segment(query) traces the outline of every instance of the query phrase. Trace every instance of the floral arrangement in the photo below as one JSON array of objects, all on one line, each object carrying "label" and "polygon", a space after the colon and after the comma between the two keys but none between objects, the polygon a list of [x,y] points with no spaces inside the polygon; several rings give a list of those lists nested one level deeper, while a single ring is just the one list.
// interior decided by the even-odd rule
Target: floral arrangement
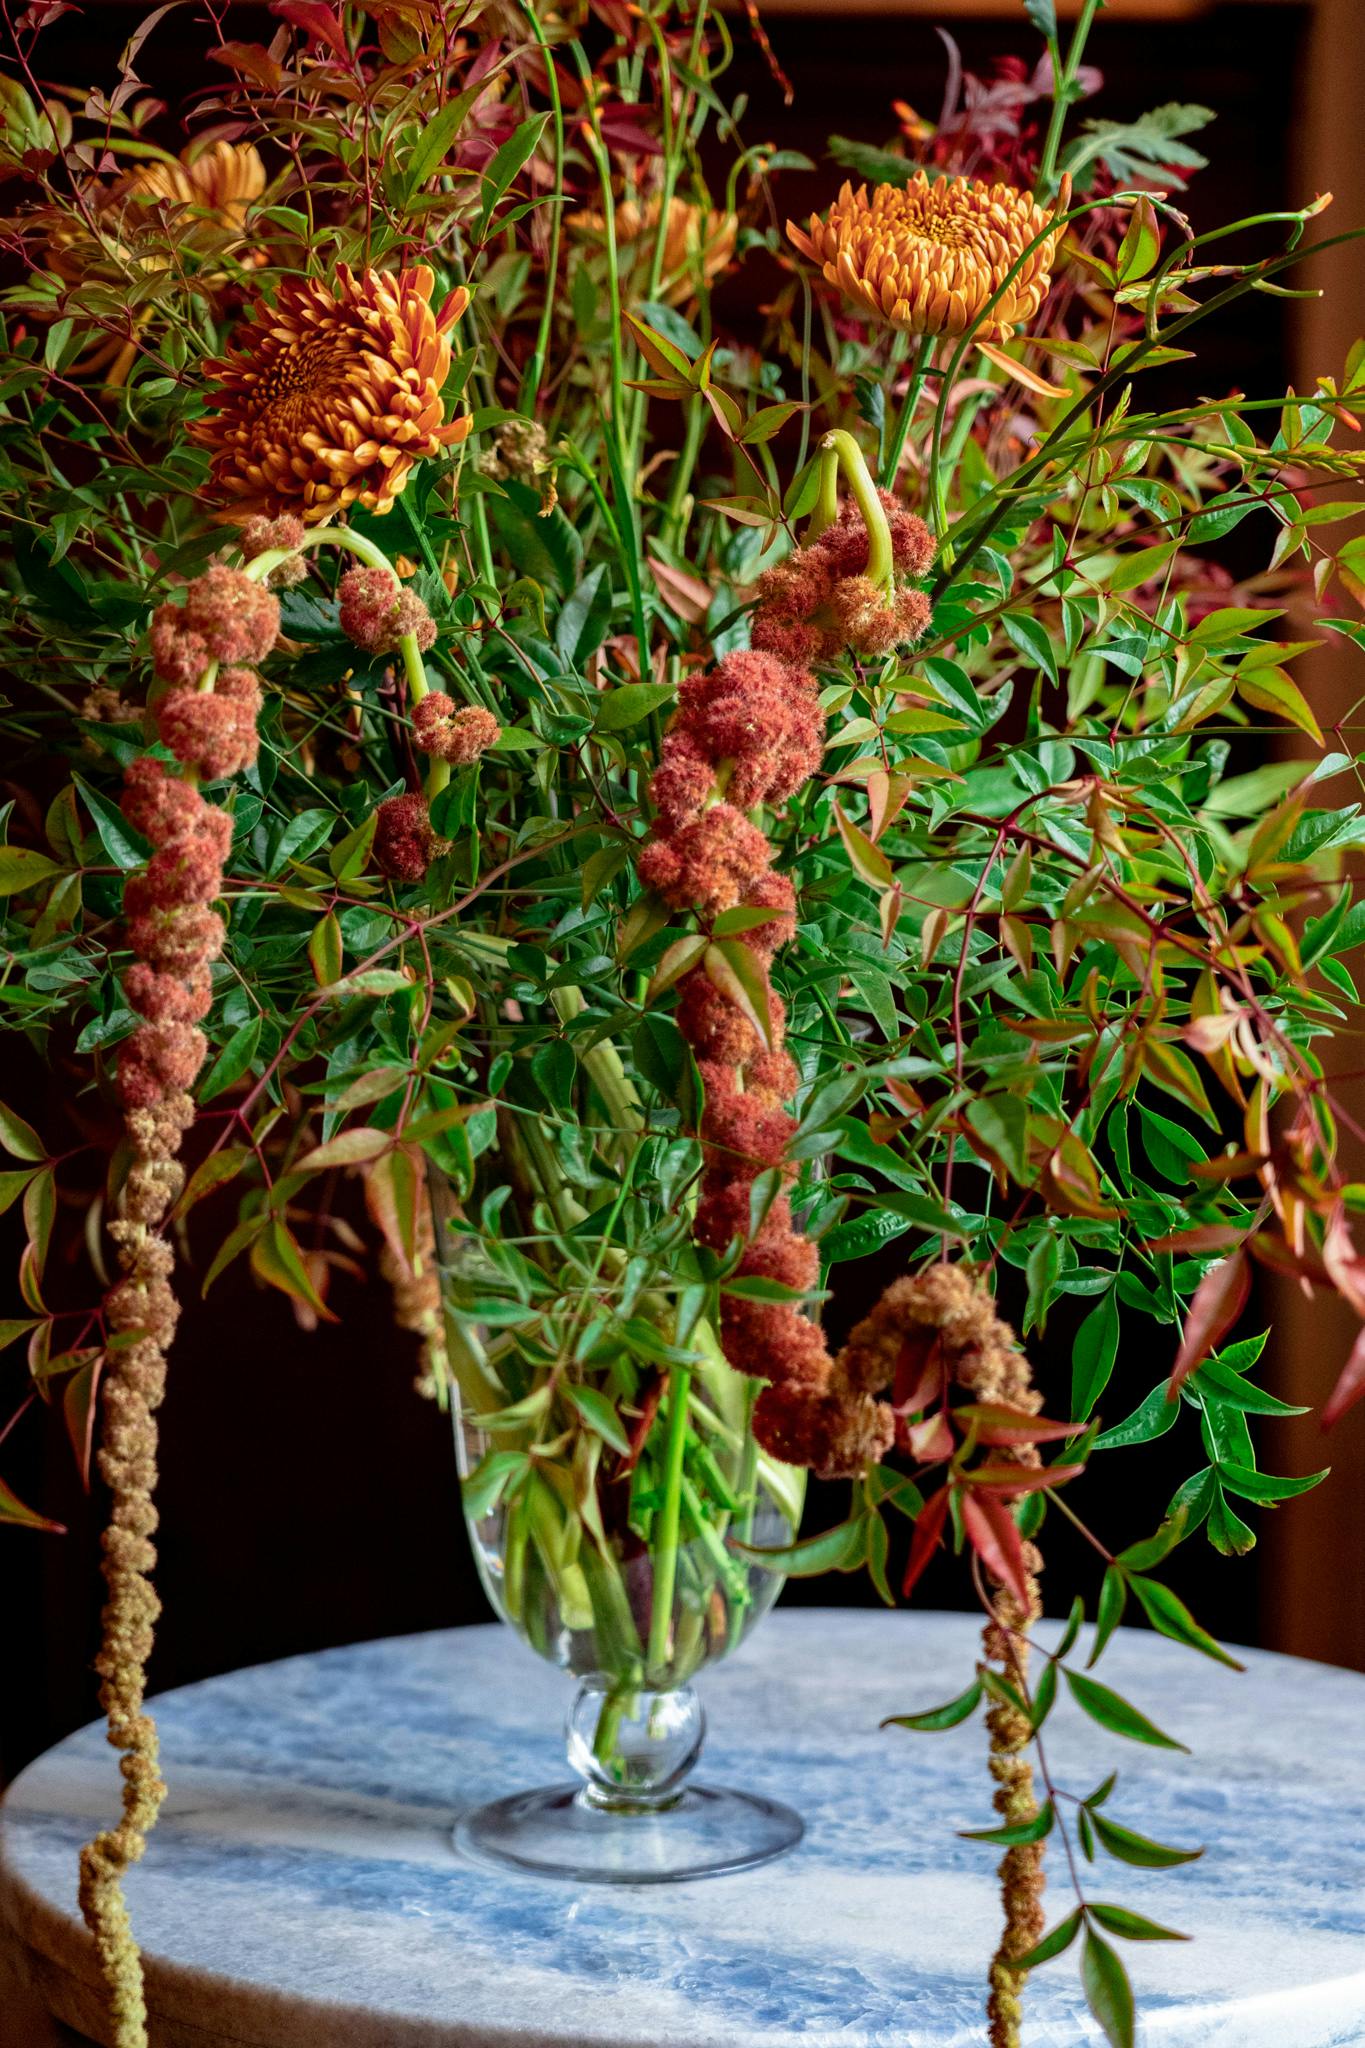
[{"label": "floral arrangement", "polygon": [[[1075,1944],[1090,2010],[1115,2048],[1133,2041],[1133,1995],[1116,1943],[1174,1937],[1092,1891],[1090,1864],[1178,1865],[1199,1851],[1150,1841],[1117,1815],[1116,1777],[1081,1795],[1059,1783],[1046,1725],[1060,1687],[1119,1739],[1176,1742],[1091,1672],[1128,1608],[1194,1651],[1232,1662],[1160,1576],[1177,1544],[1252,1547],[1245,1514],[1314,1485],[1258,1470],[1252,1419],[1287,1412],[1253,1377],[1264,1339],[1238,1334],[1255,1263],[1365,1306],[1324,1047],[1357,1000],[1347,957],[1365,938],[1342,863],[1365,823],[1319,789],[1358,765],[1291,673],[1313,644],[1274,631],[1303,594],[1326,632],[1365,647],[1365,541],[1351,533],[1365,349],[1301,394],[1145,402],[1146,372],[1196,390],[1198,325],[1305,265],[1325,202],[1197,231],[1183,198],[1208,110],[1171,104],[1129,124],[1076,114],[1102,81],[1083,61],[1095,0],[1064,39],[1048,0],[1026,0],[1044,54],[958,83],[937,124],[898,104],[890,147],[834,137],[828,204],[784,230],[783,176],[813,167],[768,143],[745,145],[724,91],[735,25],[705,0],[354,4],[277,0],[269,45],[213,38],[218,85],[192,106],[182,147],[135,70],[151,16],[110,89],[44,90],[44,32],[68,9],[41,0],[21,18],[3,104],[5,658],[12,804],[4,814],[5,1016],[69,1076],[73,1133],[0,1120],[29,1239],[20,1274],[28,1380],[11,1407],[58,1411],[108,1492],[101,1692],[124,1777],[122,1818],[83,1852],[80,1901],[100,1949],[118,2048],[146,2042],[142,1970],[120,1887],[164,1796],[142,1678],[155,1624],[156,1421],[191,1243],[209,1286],[238,1258],[319,1324],[359,1181],[399,1323],[418,1337],[424,1390],[477,1416],[490,1445],[464,1483],[469,1514],[505,1516],[519,1626],[544,1608],[618,1630],[631,1676],[675,1678],[750,1599],[735,1560],[782,1574],[864,1569],[890,1605],[951,1550],[984,1614],[982,1655],[963,1692],[899,1723],[932,1732],[984,1710],[1006,1924],[987,1987],[989,2040],[1016,2045],[1027,1973]],[[1195,1467],[1151,1533],[1091,1529],[1079,1512],[1091,1467],[1184,1425]],[[1081,1526],[1098,1561],[1054,1646],[1028,1654],[1048,1520]],[[845,1267],[899,1240],[905,1272],[836,1347],[818,1313]],[[85,1297],[49,1299],[57,1178],[89,1252]],[[1150,1317],[1163,1363],[1155,1387],[1111,1385],[1123,1316]],[[852,1481],[846,1519],[801,1538],[796,1466]],[[1365,1336],[1323,1389],[1328,1422],[1365,1390]],[[1053,1836],[1074,1894],[1048,1926],[1042,1854]],[[783,1505],[787,1540],[755,1541],[759,1496]],[[0,1484],[0,1519],[48,1524]],[[689,1572],[696,1643],[671,1618]],[[1307,758],[1249,744],[1294,732]],[[643,1597],[622,1545],[649,1553]]]}]

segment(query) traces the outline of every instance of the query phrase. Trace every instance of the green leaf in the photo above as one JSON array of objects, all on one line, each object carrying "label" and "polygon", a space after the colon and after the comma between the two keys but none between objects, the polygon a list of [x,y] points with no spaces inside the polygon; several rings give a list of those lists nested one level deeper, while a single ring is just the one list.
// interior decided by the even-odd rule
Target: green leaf
[{"label": "green leaf", "polygon": [[339,920],[335,912],[329,910],[316,925],[308,938],[307,953],[314,979],[321,988],[330,986],[341,978],[344,964],[343,941]]},{"label": "green leaf", "polygon": [[1134,1574],[1130,1581],[1133,1593],[1137,1597],[1153,1627],[1160,1633],[1199,1651],[1212,1659],[1238,1671],[1245,1668],[1199,1625],[1181,1599],[1166,1586],[1139,1574]]},{"label": "green leaf", "polygon": [[1131,1446],[1155,1440],[1173,1427],[1181,1412],[1181,1403],[1168,1398],[1168,1382],[1164,1379],[1125,1421],[1097,1436],[1093,1447],[1096,1451]]},{"label": "green leaf", "polygon": [[1133,1572],[1145,1571],[1162,1561],[1198,1524],[1192,1520],[1192,1509],[1182,1500],[1178,1507],[1174,1502],[1165,1520],[1151,1538],[1139,1540],[1119,1553],[1115,1562]]},{"label": "green leaf", "polygon": [[1115,1950],[1087,1925],[1081,1961],[1081,1979],[1089,2009],[1104,2033],[1111,2048],[1134,2048],[1135,2011],[1132,1990],[1123,1963]]},{"label": "green leaf", "polygon": [[261,1033],[263,1019],[258,1015],[238,1026],[211,1066],[195,1094],[201,1106],[229,1088],[246,1072],[255,1054]]},{"label": "green leaf", "polygon": [[1214,1497],[1209,1508],[1206,1531],[1210,1544],[1221,1554],[1227,1556],[1245,1556],[1256,1547],[1255,1531],[1232,1508],[1220,1485],[1215,1484]]},{"label": "green leaf", "polygon": [[1000,623],[1008,638],[1030,663],[1043,671],[1055,687],[1059,682],[1056,655],[1046,629],[1038,619],[1028,613],[1008,613],[1001,618]]},{"label": "green leaf", "polygon": [[1020,1096],[1009,1094],[992,1094],[975,1098],[967,1103],[964,1113],[967,1122],[990,1154],[1001,1161],[1016,1182],[1024,1182],[1028,1173],[1027,1151],[1028,1107]]},{"label": "green leaf", "polygon": [[[538,492],[510,478],[483,499],[495,534],[519,573],[567,597],[580,581],[583,555],[582,539],[559,507],[543,516]],[[651,685],[627,686],[646,689]]]},{"label": "green leaf", "polygon": [[942,1706],[918,1713],[888,1717],[879,1724],[883,1727],[895,1726],[923,1732],[936,1732],[953,1727],[968,1719],[974,1712],[983,1695],[983,1687],[979,1677],[962,1693]]},{"label": "green leaf", "polygon": [[1186,1941],[1191,1937],[1150,1920],[1123,1907],[1102,1902],[1088,1901],[1087,1908],[1090,1916],[1109,1931],[1126,1939],[1141,1941],[1166,1940]]},{"label": "green leaf", "polygon": [[330,850],[328,865],[334,878],[342,882],[354,881],[360,876],[369,859],[377,825],[377,811],[371,811]]},{"label": "green leaf", "polygon": [[461,1502],[464,1514],[475,1521],[490,1513],[499,1503],[515,1479],[530,1469],[530,1459],[525,1451],[505,1450],[489,1450],[461,1484]]},{"label": "green leaf", "polygon": [[1111,1565],[1107,1569],[1102,1583],[1097,1609],[1095,1637],[1087,1664],[1090,1669],[1097,1663],[1115,1629],[1119,1624],[1126,1607],[1128,1582],[1126,1574],[1121,1567]]},{"label": "green leaf", "polygon": [[1056,1658],[1049,1658],[1044,1664],[1034,1689],[1030,1721],[1035,1733],[1043,1726],[1055,1702],[1057,1692],[1059,1663]]},{"label": "green leaf", "polygon": [[721,939],[708,946],[703,957],[703,968],[713,985],[742,1011],[757,1031],[766,1046],[772,1046],[772,1030],[766,977],[756,954],[739,939]]},{"label": "green leaf", "polygon": [[1330,1468],[1325,1468],[1315,1473],[1299,1477],[1278,1477],[1258,1472],[1238,1463],[1223,1463],[1218,1466],[1218,1476],[1226,1488],[1239,1496],[1255,1502],[1271,1504],[1303,1494],[1317,1486],[1328,1476]]},{"label": "green leaf", "polygon": [[44,1162],[47,1157],[46,1149],[31,1126],[5,1105],[0,1102],[0,1147],[11,1156],[27,1161]]},{"label": "green leaf", "polygon": [[478,239],[482,240],[486,234],[494,210],[538,146],[551,116],[544,112],[520,124],[509,138],[495,152],[481,173],[480,180],[482,203],[478,227]]},{"label": "green leaf", "polygon": [[1138,1867],[1151,1868],[1168,1868],[1197,1860],[1203,1855],[1203,1848],[1185,1850],[1157,1842],[1120,1825],[1096,1810],[1096,1801],[1087,1802],[1092,1823],[1100,1840],[1108,1852],[1118,1860]]},{"label": "green leaf", "polygon": [[578,1064],[572,1048],[564,1039],[554,1039],[538,1047],[531,1057],[532,1072],[539,1088],[552,1109],[564,1115],[571,1109]]},{"label": "green leaf", "polygon": [[1143,1744],[1188,1752],[1187,1746],[1167,1735],[1131,1704],[1110,1688],[1067,1668],[1065,1675],[1069,1689],[1077,1703],[1092,1719],[1113,1733]]},{"label": "green leaf", "polygon": [[1054,1825],[1055,1816],[1052,1802],[1048,1799],[1033,1818],[1016,1824],[975,1831],[958,1831],[961,1838],[1006,1847],[1018,1846],[1044,1840]]},{"label": "green leaf", "polygon": [[600,563],[589,573],[564,602],[555,625],[555,648],[569,668],[578,672],[587,659],[601,644],[610,622],[612,597],[605,564]]},{"label": "green leaf", "polygon": [[1025,13],[1030,22],[1046,39],[1055,40],[1057,36],[1057,20],[1054,0],[1025,0]]},{"label": "green leaf", "polygon": [[406,198],[410,199],[427,181],[444,160],[476,99],[488,88],[489,79],[481,74],[479,81],[444,106],[425,126],[404,167],[403,187]]},{"label": "green leaf", "polygon": [[29,848],[0,845],[0,897],[16,894],[36,886],[49,877],[62,872],[60,866],[46,855]]},{"label": "green leaf", "polygon": [[859,1515],[829,1530],[781,1548],[763,1549],[735,1540],[734,1548],[756,1566],[790,1576],[814,1576],[829,1570],[845,1572],[861,1568],[867,1556],[867,1515]]},{"label": "green leaf", "polygon": [[1117,1358],[1120,1326],[1116,1291],[1111,1289],[1085,1319],[1078,1330],[1073,1347],[1071,1411],[1074,1420],[1083,1421],[1089,1416],[1110,1378]]},{"label": "green leaf", "polygon": [[250,1253],[250,1266],[263,1281],[306,1305],[322,1318],[332,1322],[338,1320],[320,1297],[305,1264],[300,1248],[288,1226],[278,1217],[272,1217],[263,1232],[253,1240]]},{"label": "green leaf", "polygon": [[92,819],[102,845],[116,866],[126,871],[145,865],[152,853],[152,846],[142,835],[131,829],[118,807],[76,775],[73,780]]},{"label": "green leaf", "polygon": [[634,727],[675,697],[673,686],[665,683],[632,683],[617,686],[601,695],[594,722],[594,730],[600,732],[618,732]]},{"label": "green leaf", "polygon": [[1038,1944],[1012,1963],[1011,1967],[1018,1971],[1032,1970],[1061,1954],[1072,1944],[1083,1925],[1083,1909],[1078,1906],[1070,1915],[1042,1937]]},{"label": "green leaf", "polygon": [[563,1390],[567,1399],[577,1410],[589,1427],[611,1447],[624,1457],[630,1454],[630,1442],[614,1404],[600,1389],[584,1385],[566,1385]]}]

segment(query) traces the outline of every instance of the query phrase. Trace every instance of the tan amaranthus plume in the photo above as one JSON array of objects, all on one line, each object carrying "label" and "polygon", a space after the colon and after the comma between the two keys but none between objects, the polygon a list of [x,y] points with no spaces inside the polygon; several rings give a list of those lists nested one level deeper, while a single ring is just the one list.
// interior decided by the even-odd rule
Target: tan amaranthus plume
[{"label": "tan amaranthus plume", "polygon": [[109,1994],[113,2048],[141,2048],[146,2040],[146,2011],[140,1960],[120,1882],[125,1869],[141,1858],[166,1790],[159,1772],[157,1726],[144,1709],[145,1671],[160,1606],[149,1576],[155,1564],[156,1411],[164,1393],[167,1351],[179,1312],[169,1281],[174,1252],[156,1228],[183,1185],[183,1172],[174,1156],[195,1112],[189,1094],[176,1091],[151,1108],[128,1110],[125,1124],[135,1155],[124,1191],[121,1219],[111,1225],[124,1277],[105,1298],[110,1345],[102,1391],[101,1474],[111,1493],[110,1519],[101,1539],[107,1593],[97,1665],[110,1742],[122,1752],[123,1800],[119,1822],[100,1833],[80,1853],[79,1904],[92,1933]]},{"label": "tan amaranthus plume", "polygon": [[[789,221],[787,232],[792,243],[850,298],[877,317],[911,333],[955,338],[972,329],[977,339],[990,344],[1006,339],[1018,323],[1034,319],[1046,295],[1061,228],[1048,225],[1067,210],[1070,182],[1064,178],[1054,209],[1046,213],[1026,192],[962,177],[930,179],[918,171],[906,186],[844,186],[825,219],[812,214],[807,232]],[[1017,263],[1020,267],[987,317],[981,312]]]},{"label": "tan amaranthus plume", "polygon": [[352,271],[343,263],[329,279],[284,280],[272,306],[259,300],[224,359],[203,365],[215,409],[190,430],[211,453],[211,489],[236,518],[293,514],[313,524],[357,505],[382,515],[405,488],[414,464],[462,441],[470,430],[468,415],[446,421],[441,393],[451,363],[451,328],[469,302],[461,287],[435,313],[430,303],[435,277],[424,265],[394,274]]},{"label": "tan amaranthus plume", "polygon": [[[943,1264],[893,1282],[864,1321],[855,1327],[835,1366],[852,1395],[866,1399],[869,1391],[889,1386],[904,1344],[938,1341],[946,1374],[976,1401],[1035,1415],[1043,1405],[1013,1331],[996,1314],[990,1292],[963,1267]],[[989,1973],[988,2019],[990,2048],[1019,2048],[1024,1977],[1013,1962],[1037,1944],[1044,1930],[1042,1842],[1007,1848],[998,1869],[1006,1924]],[[1038,1810],[1028,1750],[1034,1736],[1028,1719],[1004,1702],[992,1702],[987,1714],[995,1805],[1003,1824],[1013,1826],[1034,1818]],[[1018,1688],[1027,1674],[1027,1632],[1043,1611],[1036,1581],[1043,1562],[1035,1544],[1022,1544],[1028,1601],[997,1582],[991,1586],[992,1613],[983,1633],[983,1656]],[[1035,1470],[1042,1462],[1036,1444],[991,1449],[992,1461]]]}]

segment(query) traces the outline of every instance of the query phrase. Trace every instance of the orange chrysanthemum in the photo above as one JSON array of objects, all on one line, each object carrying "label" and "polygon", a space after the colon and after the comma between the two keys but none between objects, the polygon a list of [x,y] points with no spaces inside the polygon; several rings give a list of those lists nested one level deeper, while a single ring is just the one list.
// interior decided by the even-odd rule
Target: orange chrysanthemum
[{"label": "orange chrysanthemum", "polygon": [[[710,285],[733,261],[739,224],[736,214],[703,209],[676,196],[670,200],[665,225],[659,297],[668,304],[679,304],[696,297],[698,277]],[[618,248],[651,251],[660,221],[661,199],[656,195],[643,204],[633,199],[623,201],[615,211],[615,234]],[[571,215],[569,225],[576,232],[600,241],[606,227],[602,213],[587,211]]]},{"label": "orange chrysanthemum", "polygon": [[124,175],[110,191],[106,205],[139,200],[200,208],[224,226],[241,227],[249,205],[265,191],[266,170],[255,146],[218,139],[196,153],[185,152],[180,158],[146,161]]},{"label": "orange chrysanthemum", "polygon": [[[807,233],[789,222],[788,237],[802,253],[822,267],[825,277],[873,314],[911,333],[957,337],[971,329],[979,341],[998,342],[1036,315],[1046,294],[1061,227],[1045,233],[1051,221],[1066,210],[1070,190],[1065,180],[1052,213],[1045,212],[1029,195],[1002,184],[990,185],[960,176],[931,180],[918,171],[907,186],[844,187],[826,219],[812,215]],[[982,309],[1022,257],[1021,267],[984,319]]]},{"label": "orange chrysanthemum", "polygon": [[237,347],[203,369],[214,390],[214,411],[190,430],[212,452],[211,487],[236,518],[291,513],[317,524],[355,504],[382,515],[404,489],[414,464],[462,441],[470,429],[468,415],[446,422],[441,393],[451,362],[450,328],[469,302],[463,287],[450,295],[437,314],[430,305],[434,274],[424,266],[390,275],[338,266],[333,280],[285,280],[272,307],[259,301]]}]

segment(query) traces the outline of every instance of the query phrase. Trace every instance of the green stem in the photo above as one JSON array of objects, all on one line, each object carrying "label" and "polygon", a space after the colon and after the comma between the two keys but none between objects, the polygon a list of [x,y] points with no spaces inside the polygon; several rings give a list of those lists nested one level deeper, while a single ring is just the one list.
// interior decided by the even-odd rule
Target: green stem
[{"label": "green stem", "polygon": [[1055,34],[1047,38],[1053,73],[1053,102],[1049,124],[1035,185],[1035,194],[1041,198],[1051,197],[1057,181],[1057,160],[1074,83],[1079,69],[1084,49],[1100,0],[1085,0],[1072,35],[1064,65],[1060,64],[1060,40]]},{"label": "green stem", "polygon": [[664,1466],[664,1497],[656,1519],[653,1552],[653,1587],[647,1659],[651,1678],[662,1679],[668,1663],[673,1606],[677,1575],[684,1454],[687,1440],[689,1368],[675,1364],[670,1373],[669,1413]]},{"label": "green stem", "polygon": [[[556,296],[563,207],[556,204],[551,207],[550,241],[547,257],[544,297],[536,344],[522,381],[519,403],[523,412],[534,412],[549,350]],[[522,0],[523,11],[544,59],[547,77],[547,88],[551,102],[555,157],[553,192],[562,195],[564,188],[565,133],[563,111],[554,57],[540,21],[534,0]]]},{"label": "green stem", "polygon": [[883,463],[881,480],[884,488],[893,489],[926,373],[932,359],[935,343],[934,336],[926,335],[922,340],[912,371],[906,396],[901,409],[894,434]]},{"label": "green stem", "polygon": [[831,523],[829,513],[832,502],[837,516],[837,472],[842,470],[867,528],[869,548],[867,576],[884,590],[890,590],[893,580],[893,557],[889,525],[874,482],[859,444],[846,429],[834,429],[823,438],[819,499],[810,537],[815,537]]}]

